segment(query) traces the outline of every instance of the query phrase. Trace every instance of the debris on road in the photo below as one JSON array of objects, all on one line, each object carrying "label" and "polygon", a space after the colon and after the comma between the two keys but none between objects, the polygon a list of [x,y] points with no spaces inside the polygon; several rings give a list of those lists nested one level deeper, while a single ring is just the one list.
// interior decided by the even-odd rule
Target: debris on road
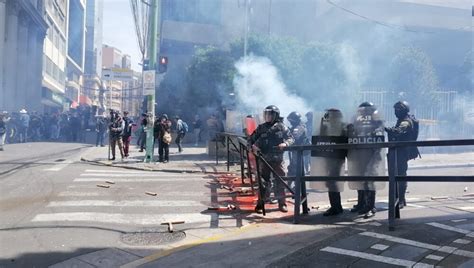
[{"label": "debris on road", "polygon": [[168,232],[171,233],[174,231],[173,224],[183,224],[186,222],[184,221],[176,221],[172,222],[164,222],[160,224],[163,225],[168,225]]},{"label": "debris on road", "polygon": [[153,196],[157,196],[157,193],[153,192],[147,192],[149,191],[145,192],[145,194]]},{"label": "debris on road", "polygon": [[449,199],[449,197],[447,196],[433,196],[432,195],[431,200],[440,200]]},{"label": "debris on road", "polygon": [[98,184],[97,183],[97,187],[106,188],[110,188],[110,185]]},{"label": "debris on road", "polygon": [[104,182],[107,182],[105,183],[111,184],[115,184],[115,182],[113,181],[108,180]]}]

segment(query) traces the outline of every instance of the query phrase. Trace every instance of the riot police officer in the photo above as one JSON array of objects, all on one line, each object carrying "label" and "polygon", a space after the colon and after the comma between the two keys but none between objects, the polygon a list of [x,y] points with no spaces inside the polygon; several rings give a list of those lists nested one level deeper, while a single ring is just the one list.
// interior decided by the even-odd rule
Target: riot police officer
[{"label": "riot police officer", "polygon": [[[280,115],[280,110],[274,104],[266,107],[263,114],[265,122],[259,125],[255,131],[250,136],[248,140],[249,146],[251,146],[253,150],[260,151],[265,159],[279,176],[285,176],[285,173],[283,165],[283,151],[279,150],[275,150],[275,146],[281,148],[294,144],[294,140],[288,127],[284,124]],[[276,180],[275,187],[275,194],[278,200],[279,210],[283,212],[288,212],[285,197],[284,185],[278,180]],[[262,199],[266,196],[266,191],[269,191],[271,172],[269,168],[262,163],[260,166],[260,172],[261,176],[265,182],[262,190],[263,194]],[[257,204],[255,211],[258,213],[262,213],[264,200],[260,199]]]},{"label": "riot police officer", "polygon": [[[327,110],[322,117],[320,123],[315,125],[312,138],[312,144],[319,145],[325,145],[347,143],[347,132],[346,125],[343,121],[343,113],[338,109],[332,108]],[[311,152],[311,176],[328,176],[330,177],[343,175],[346,154],[347,150],[340,150],[325,149],[321,150],[315,150]],[[322,216],[334,216],[343,213],[343,208],[341,202],[341,197],[340,192],[344,191],[344,182],[339,181],[335,181],[328,179],[327,181],[310,183],[311,188],[320,190],[327,191],[330,203],[330,208]]]},{"label": "riot police officer", "polygon": [[[294,139],[294,145],[305,145],[309,144],[307,136],[307,129],[305,125],[301,120],[301,116],[298,112],[294,111],[287,116],[287,119],[290,123],[290,131]],[[290,162],[288,168],[288,176],[296,176],[296,165],[299,163],[296,163],[296,152],[289,152],[289,158]],[[305,172],[306,175],[306,169]]]},{"label": "riot police officer", "polygon": [[[418,136],[418,122],[413,115],[409,114],[410,109],[407,101],[398,101],[393,106],[397,121],[395,126],[390,128],[385,128],[386,133],[387,131],[389,141],[415,141]],[[397,175],[403,176],[407,176],[408,161],[416,158],[420,155],[417,147],[399,147],[397,150]],[[407,187],[407,181],[398,182],[399,208],[403,208],[406,204],[405,194]]]},{"label": "riot police officer", "polygon": [[[369,143],[377,143],[384,142],[384,135],[383,121],[375,105],[369,102],[364,102],[359,105],[356,116],[354,118],[352,124],[348,125],[348,143],[352,144]],[[363,178],[370,176],[383,176],[385,173],[385,157],[384,150],[379,148],[372,148],[368,149],[349,149],[347,157],[348,163],[348,176],[359,176]],[[374,182],[369,179],[365,181],[349,181],[349,188],[354,189],[358,191],[358,203],[350,212],[357,212],[365,218],[373,216],[376,212],[375,203],[376,190],[382,189],[386,184],[383,182]]]}]

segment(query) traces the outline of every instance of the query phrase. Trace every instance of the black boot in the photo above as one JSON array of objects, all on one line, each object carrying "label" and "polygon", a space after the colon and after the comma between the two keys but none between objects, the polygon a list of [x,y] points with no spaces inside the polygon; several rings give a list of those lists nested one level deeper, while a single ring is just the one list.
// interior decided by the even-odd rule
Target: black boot
[{"label": "black boot", "polygon": [[364,191],[362,190],[357,190],[358,195],[358,199],[357,204],[353,206],[353,208],[349,211],[352,212],[358,212],[363,208],[364,204]]},{"label": "black boot", "polygon": [[257,204],[255,208],[255,212],[259,214],[263,214],[263,211],[264,205],[263,201],[259,200],[257,203]]}]

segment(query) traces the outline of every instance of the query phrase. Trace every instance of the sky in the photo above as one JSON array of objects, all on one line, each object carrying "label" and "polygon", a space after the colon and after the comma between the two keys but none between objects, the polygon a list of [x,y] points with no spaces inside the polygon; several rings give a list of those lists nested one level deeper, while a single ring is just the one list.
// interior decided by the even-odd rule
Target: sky
[{"label": "sky", "polygon": [[135,70],[140,70],[141,68],[138,64],[141,60],[141,54],[138,47],[138,43],[137,39],[129,0],[104,0],[103,27],[103,43],[121,50],[123,54],[127,54],[131,55],[132,67]]}]

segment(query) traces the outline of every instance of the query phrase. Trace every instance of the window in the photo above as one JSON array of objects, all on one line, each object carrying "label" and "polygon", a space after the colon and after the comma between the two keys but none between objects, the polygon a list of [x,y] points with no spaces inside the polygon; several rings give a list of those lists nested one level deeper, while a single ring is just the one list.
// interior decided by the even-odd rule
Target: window
[{"label": "window", "polygon": [[220,14],[221,4],[220,0],[163,0],[162,4],[163,16],[164,20],[171,20],[187,22],[191,22],[207,24],[216,24],[216,25],[220,23]]}]

